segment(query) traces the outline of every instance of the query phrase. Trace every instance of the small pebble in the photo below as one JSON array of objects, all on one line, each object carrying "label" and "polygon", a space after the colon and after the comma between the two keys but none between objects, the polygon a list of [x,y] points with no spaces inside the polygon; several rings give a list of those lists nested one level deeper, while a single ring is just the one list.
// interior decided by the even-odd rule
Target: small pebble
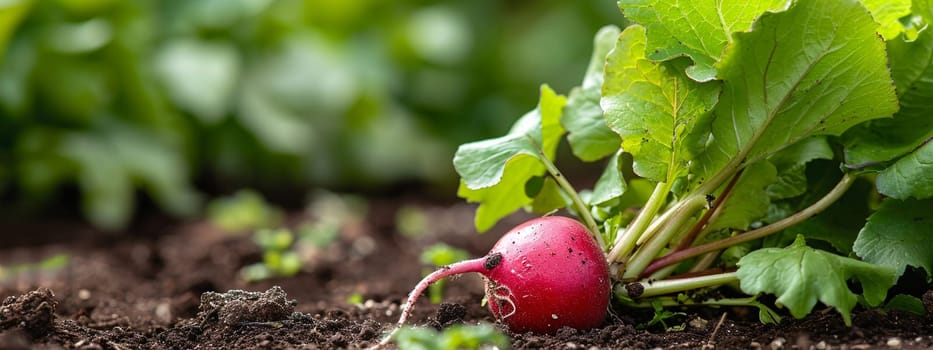
[{"label": "small pebble", "polygon": [[759,343],[754,341],[750,343],[749,346],[752,349],[758,350],[762,349],[762,345]]},{"label": "small pebble", "polygon": [[893,338],[889,338],[885,344],[889,347],[895,348],[899,348],[902,346],[902,342],[900,338],[894,337]]},{"label": "small pebble", "polygon": [[162,322],[167,323],[172,320],[171,306],[167,303],[164,302],[157,305],[155,309],[155,314],[156,318]]},{"label": "small pebble", "polygon": [[376,247],[376,243],[374,239],[368,236],[364,236],[354,240],[351,247],[353,251],[357,254],[361,256],[366,256],[370,254],[374,251]]},{"label": "small pebble", "polygon": [[78,295],[79,299],[84,300],[88,300],[91,296],[91,292],[86,289],[81,289],[78,291]]},{"label": "small pebble", "polygon": [[578,348],[577,344],[576,344],[572,342],[567,342],[569,343],[565,343],[565,349],[576,349]]},{"label": "small pebble", "polygon": [[706,327],[709,321],[702,318],[693,318],[695,319],[691,319],[688,323],[690,326],[698,329],[702,329]]},{"label": "small pebble", "polygon": [[825,341],[820,341],[815,345],[815,349],[822,350],[827,349],[827,345]]},{"label": "small pebble", "polygon": [[782,337],[779,337],[775,339],[769,344],[769,348],[772,350],[776,350],[783,349],[786,342],[786,339]]}]

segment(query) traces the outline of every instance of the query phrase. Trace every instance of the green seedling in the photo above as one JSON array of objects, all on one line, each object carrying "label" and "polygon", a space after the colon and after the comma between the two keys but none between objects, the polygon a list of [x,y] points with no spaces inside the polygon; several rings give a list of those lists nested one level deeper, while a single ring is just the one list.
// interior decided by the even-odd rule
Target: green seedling
[{"label": "green seedling", "polygon": [[416,207],[410,206],[404,206],[397,211],[395,221],[398,232],[404,236],[410,238],[417,238],[425,235],[428,231],[429,218],[424,211]]},{"label": "green seedling", "polygon": [[339,226],[334,223],[326,221],[321,221],[314,223],[305,223],[299,226],[298,231],[299,243],[316,248],[324,248],[336,242],[339,237]]},{"label": "green seedling", "polygon": [[454,325],[439,332],[432,329],[420,327],[404,327],[394,334],[393,339],[400,350],[459,350],[495,348],[503,350],[510,348],[509,338],[503,334],[490,324],[480,324],[476,325]]},{"label": "green seedling", "polygon": [[[423,274],[427,275],[437,268],[468,259],[469,255],[466,251],[452,247],[443,243],[439,243],[431,246],[424,250],[420,256],[421,263],[432,267],[425,270]],[[441,279],[429,287],[429,294],[431,302],[437,304],[441,303],[444,289],[445,279]]]},{"label": "green seedling", "polygon": [[654,310],[654,317],[646,323],[640,326],[639,328],[648,328],[657,325],[661,325],[665,331],[682,331],[687,324],[683,323],[673,326],[669,326],[667,321],[675,317],[685,317],[687,313],[679,312],[673,312],[665,308],[661,302],[654,302],[652,306]]},{"label": "green seedling", "polygon": [[363,297],[363,295],[359,293],[354,293],[350,295],[349,295],[346,300],[347,303],[353,305],[360,305],[364,302]]},{"label": "green seedling", "polygon": [[914,296],[902,294],[898,294],[893,297],[885,304],[884,309],[891,310],[897,310],[903,312],[911,313],[920,316],[924,316],[927,312],[922,300]]},{"label": "green seedling", "polygon": [[314,193],[313,198],[310,202],[307,209],[311,215],[314,222],[325,222],[333,224],[339,227],[347,225],[353,225],[364,221],[368,210],[368,205],[365,199],[359,196],[346,194],[342,195],[322,190],[319,190]]},{"label": "green seedling", "polygon": [[215,226],[228,233],[241,233],[268,228],[278,225],[282,217],[280,210],[267,203],[261,195],[251,190],[241,190],[231,196],[217,199],[208,204],[208,220]]},{"label": "green seedling", "polygon": [[301,271],[303,265],[299,256],[292,248],[294,240],[294,236],[290,230],[286,229],[280,229],[272,230],[266,229],[255,232],[254,240],[263,250],[263,261],[242,268],[240,272],[241,277],[248,282],[252,282],[277,277],[290,277],[295,275]]},{"label": "green seedling", "polygon": [[16,264],[8,266],[4,266],[0,265],[0,283],[4,283],[10,281],[14,281],[24,276],[33,275],[39,273],[53,273],[64,269],[70,263],[70,257],[66,254],[57,254],[38,262],[32,263]]}]

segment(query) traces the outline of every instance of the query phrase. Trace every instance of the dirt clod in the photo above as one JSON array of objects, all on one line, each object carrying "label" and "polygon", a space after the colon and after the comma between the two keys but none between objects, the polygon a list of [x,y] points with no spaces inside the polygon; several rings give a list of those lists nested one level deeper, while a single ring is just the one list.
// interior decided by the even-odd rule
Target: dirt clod
[{"label": "dirt clod", "polygon": [[436,329],[440,330],[454,324],[462,322],[467,313],[467,309],[464,305],[451,303],[441,303],[434,318],[431,320],[430,325]]},{"label": "dirt clod", "polygon": [[6,298],[0,306],[0,332],[13,327],[19,327],[32,337],[37,338],[48,333],[53,326],[54,313],[58,303],[53,292],[49,289],[45,288],[40,288],[20,296],[11,296]]},{"label": "dirt clod", "polygon": [[223,293],[209,292],[202,294],[198,317],[205,317],[216,314],[222,324],[229,326],[237,326],[249,323],[256,323],[277,321],[286,319],[293,313],[297,302],[293,300],[287,300],[284,290],[277,285],[263,293],[238,290],[233,290]]}]

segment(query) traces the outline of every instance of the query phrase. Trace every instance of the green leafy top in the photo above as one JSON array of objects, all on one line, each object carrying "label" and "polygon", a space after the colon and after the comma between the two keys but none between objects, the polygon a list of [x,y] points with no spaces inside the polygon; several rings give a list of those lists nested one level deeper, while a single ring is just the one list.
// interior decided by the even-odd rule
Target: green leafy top
[{"label": "green leafy top", "polygon": [[764,14],[749,33],[737,33],[735,42],[716,65],[719,78],[723,80],[723,90],[712,127],[712,142],[699,165],[700,182],[713,176],[723,168],[736,167],[765,158],[779,150],[812,135],[838,135],[854,125],[867,120],[891,116],[899,108],[888,70],[884,44],[874,31],[877,26],[868,13],[856,2],[834,1],[801,1],[785,12]]},{"label": "green leafy top", "polygon": [[920,199],[933,197],[933,143],[927,142],[917,150],[902,158],[886,169],[880,172],[876,180],[878,191],[883,194],[899,199],[915,198]]},{"label": "green leafy top", "polygon": [[708,113],[716,103],[719,91],[719,84],[700,84],[689,79],[682,73],[688,62],[685,58],[667,62],[655,62],[645,58],[645,27],[634,25],[627,28],[619,37],[616,47],[606,59],[606,75],[600,103],[606,114],[606,121],[612,130],[622,136],[622,149],[635,157],[634,170],[638,175],[660,182],[669,182],[685,174],[690,156],[700,145],[696,144],[694,135],[704,130],[699,125],[708,124]]},{"label": "green leafy top", "polygon": [[867,8],[871,13],[876,22],[880,24],[878,31],[885,40],[890,40],[902,34],[906,29],[904,24],[900,19],[911,14],[911,0],[860,0],[861,4]]},{"label": "green leafy top", "polygon": [[456,170],[463,178],[458,194],[469,201],[481,203],[476,216],[476,228],[481,231],[486,231],[499,219],[532,202],[533,198],[525,194],[525,183],[533,177],[543,175],[546,170],[539,157],[553,158],[559,141],[565,132],[559,122],[567,98],[557,94],[547,85],[541,87],[541,97],[538,107],[519,119],[507,135],[498,138],[461,145],[455,154],[453,162]]},{"label": "green leafy top", "polygon": [[857,279],[861,284],[867,304],[875,306],[884,301],[888,288],[895,283],[895,274],[893,269],[872,264],[814,249],[807,246],[803,237],[799,235],[792,245],[784,249],[768,248],[755,251],[742,258],[739,262],[738,276],[741,282],[742,291],[749,294],[766,293],[776,294],[778,302],[788,308],[794,317],[801,318],[810,312],[818,300],[833,307],[842,315],[847,325],[851,325],[851,310],[856,305],[857,297],[847,286],[847,280]]},{"label": "green leafy top", "polygon": [[933,137],[933,118],[929,118],[933,108],[929,101],[933,100],[933,30],[924,30],[912,43],[896,38],[886,43],[891,67],[891,73],[900,101],[900,110],[891,118],[870,121],[850,130],[844,136],[846,162],[853,166],[865,166],[894,159],[917,148],[920,144]]},{"label": "green leafy top", "polygon": [[870,216],[867,223],[860,233],[853,246],[855,253],[866,261],[895,269],[898,276],[902,275],[907,266],[921,267],[927,271],[928,278],[933,275],[933,249],[930,249],[930,228],[933,223],[933,199],[925,200],[886,200],[874,214]]},{"label": "green leafy top", "polygon": [[591,60],[581,85],[571,91],[560,122],[568,132],[567,139],[575,156],[585,161],[593,161],[603,158],[619,149],[619,137],[606,124],[600,104],[600,93],[604,79],[605,58],[613,48],[620,31],[618,27],[612,26],[606,26],[597,33],[594,39],[594,47]]},{"label": "green leafy top", "polygon": [[725,47],[733,41],[733,33],[747,31],[757,17],[768,11],[776,11],[784,9],[791,3],[787,0],[764,0],[752,1],[730,0],[719,1],[707,0],[700,1],[682,0],[673,1],[657,0],[620,0],[619,5],[626,17],[646,26],[649,32],[647,43],[648,58],[658,61],[666,60],[679,56],[688,56],[696,63],[686,71],[692,79],[699,81],[708,81],[717,77],[716,68],[712,65],[719,60]]}]

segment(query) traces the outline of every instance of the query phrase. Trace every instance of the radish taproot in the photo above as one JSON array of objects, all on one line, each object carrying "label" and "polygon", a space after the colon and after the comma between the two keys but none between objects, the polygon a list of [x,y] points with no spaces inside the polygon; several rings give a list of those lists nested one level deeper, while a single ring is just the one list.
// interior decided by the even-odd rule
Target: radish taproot
[{"label": "radish taproot", "polygon": [[517,226],[501,237],[485,257],[455,263],[441,268],[422,279],[409,295],[398,324],[402,326],[410,315],[415,302],[429,285],[443,278],[470,272],[480,273],[486,278],[486,297],[492,314],[513,332],[525,332],[552,333],[563,327],[585,329],[599,326],[605,319],[610,295],[610,280],[605,256],[584,226],[577,221],[566,217],[550,216],[530,220]]}]

